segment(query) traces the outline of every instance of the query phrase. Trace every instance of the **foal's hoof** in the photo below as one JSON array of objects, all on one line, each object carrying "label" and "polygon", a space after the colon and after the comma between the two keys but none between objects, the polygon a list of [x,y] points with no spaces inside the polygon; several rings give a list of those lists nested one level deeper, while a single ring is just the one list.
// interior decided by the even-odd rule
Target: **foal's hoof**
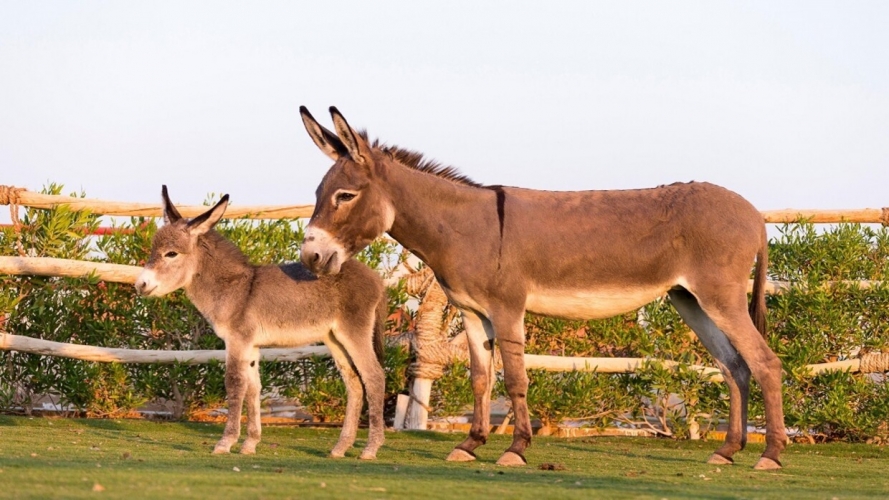
[{"label": "foal's hoof", "polygon": [[778,461],[765,457],[761,457],[754,467],[755,470],[774,470],[781,469],[782,465]]},{"label": "foal's hoof", "polygon": [[733,459],[723,456],[717,453],[713,453],[708,459],[707,462],[708,464],[717,465],[733,465],[734,463]]},{"label": "foal's hoof", "polygon": [[328,457],[336,459],[343,458],[345,457],[345,452],[341,451],[333,450]]},{"label": "foal's hoof", "polygon": [[231,448],[216,446],[212,452],[212,454],[218,455],[221,454],[226,454],[230,453],[230,449]]},{"label": "foal's hoof", "polygon": [[522,466],[527,465],[527,461],[520,455],[514,452],[506,451],[498,460],[495,464],[502,466]]},{"label": "foal's hoof", "polygon": [[465,450],[459,448],[455,448],[451,452],[446,459],[446,461],[457,462],[468,462],[476,460],[476,456],[473,454]]},{"label": "foal's hoof", "polygon": [[372,452],[364,451],[360,454],[359,459],[362,460],[374,460],[377,458],[375,452]]}]

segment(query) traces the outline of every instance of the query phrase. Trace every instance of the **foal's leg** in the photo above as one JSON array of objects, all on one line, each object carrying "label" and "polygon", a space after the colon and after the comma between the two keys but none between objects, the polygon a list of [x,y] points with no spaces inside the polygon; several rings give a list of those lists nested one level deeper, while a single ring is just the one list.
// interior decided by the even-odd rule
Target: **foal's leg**
[{"label": "foal's leg", "polygon": [[[373,324],[364,327],[354,328],[337,335],[336,339],[341,343],[364,385],[368,404],[369,432],[368,441],[359,458],[365,460],[375,459],[378,450],[385,440],[384,427],[385,374],[373,348]],[[355,403],[360,414],[361,403],[361,393],[359,392]]]},{"label": "foal's leg", "polygon": [[249,359],[244,354],[245,346],[226,342],[225,383],[228,408],[228,413],[223,435],[214,447],[213,454],[229,453],[231,448],[237,441],[240,435],[240,418],[249,380]]},{"label": "foal's leg", "polygon": [[503,363],[504,380],[507,392],[511,400],[515,419],[515,424],[512,444],[497,461],[497,465],[512,466],[525,465],[524,451],[530,445],[532,432],[526,397],[529,383],[524,361],[525,334],[524,325],[524,310],[519,310],[517,314],[508,314],[492,318]]},{"label": "foal's leg", "polygon": [[447,461],[471,461],[476,459],[474,451],[477,447],[485,443],[490,430],[490,402],[494,379],[492,358],[493,346],[493,331],[486,329],[482,319],[474,312],[461,310],[469,348],[471,381],[474,395],[474,403],[473,418],[469,436],[448,455]]},{"label": "foal's leg", "polygon": [[241,454],[254,454],[257,446],[261,438],[261,407],[260,403],[261,385],[259,368],[260,356],[259,348],[254,347],[249,350],[247,376],[248,377],[246,394],[245,394],[247,406],[247,437],[240,450]]},{"label": "foal's leg", "polygon": [[766,417],[766,448],[755,468],[760,470],[781,468],[779,457],[788,442],[784,423],[782,400],[782,365],[780,360],[769,347],[754,325],[747,310],[746,286],[740,286],[733,291],[724,286],[715,286],[706,290],[695,290],[700,306],[727,337],[743,358],[763,392]]},{"label": "foal's leg", "polygon": [[689,327],[696,333],[702,343],[715,358],[729,388],[730,405],[728,429],[725,442],[709,459],[708,463],[720,465],[733,463],[732,456],[746,445],[747,437],[747,423],[750,371],[743,359],[725,335],[702,310],[694,296],[685,290],[670,290],[669,294],[671,302]]},{"label": "foal's leg", "polygon": [[347,398],[345,417],[339,439],[329,456],[336,458],[343,458],[346,452],[355,442],[363,401],[364,390],[358,375],[354,369],[344,347],[330,333],[324,342],[330,350],[346,386]]}]

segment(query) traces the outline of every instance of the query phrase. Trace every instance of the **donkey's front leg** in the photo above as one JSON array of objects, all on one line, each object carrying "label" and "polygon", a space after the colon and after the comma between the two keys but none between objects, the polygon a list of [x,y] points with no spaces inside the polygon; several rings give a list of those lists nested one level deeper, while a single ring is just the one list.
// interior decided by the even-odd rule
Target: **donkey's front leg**
[{"label": "donkey's front leg", "polygon": [[252,347],[249,351],[247,373],[247,387],[245,396],[247,407],[247,437],[240,450],[240,454],[254,454],[256,451],[256,447],[261,438],[261,407],[260,403],[261,385],[259,368],[260,354],[258,347]]},{"label": "donkey's front leg", "polygon": [[226,394],[228,406],[228,413],[224,432],[222,437],[215,446],[213,452],[215,454],[229,453],[231,448],[237,441],[240,435],[240,420],[243,403],[247,390],[249,379],[249,360],[243,356],[243,346],[227,344],[226,349],[225,380]]},{"label": "donkey's front leg", "polygon": [[469,436],[448,455],[447,461],[472,461],[476,459],[474,451],[477,447],[485,443],[490,430],[490,403],[493,384],[493,365],[492,361],[493,341],[493,331],[485,328],[484,320],[474,312],[468,311],[461,311],[467,336],[470,358],[470,370],[474,401],[473,418]]}]

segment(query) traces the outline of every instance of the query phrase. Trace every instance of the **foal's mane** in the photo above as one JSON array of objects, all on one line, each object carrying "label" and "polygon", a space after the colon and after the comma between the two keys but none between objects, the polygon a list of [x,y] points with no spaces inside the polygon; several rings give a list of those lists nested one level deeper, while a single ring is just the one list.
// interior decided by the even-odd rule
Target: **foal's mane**
[{"label": "foal's mane", "polygon": [[[393,145],[387,145],[383,143],[378,139],[375,139],[371,145],[372,149],[377,149],[404,166],[420,172],[433,175],[438,177],[461,185],[473,187],[485,187],[459,172],[456,167],[443,165],[437,161],[425,158],[423,154],[415,151],[410,150]],[[365,130],[358,133],[367,141],[367,134]]]}]

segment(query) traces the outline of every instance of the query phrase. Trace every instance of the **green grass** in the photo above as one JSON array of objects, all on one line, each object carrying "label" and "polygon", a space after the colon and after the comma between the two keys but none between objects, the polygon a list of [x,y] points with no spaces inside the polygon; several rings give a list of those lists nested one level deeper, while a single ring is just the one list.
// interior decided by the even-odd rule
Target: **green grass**
[{"label": "green grass", "polygon": [[[737,456],[737,466],[717,468],[704,462],[717,443],[633,438],[536,439],[527,454],[531,465],[521,468],[499,468],[493,463],[509,442],[508,436],[495,436],[479,452],[479,462],[457,465],[442,460],[463,435],[428,433],[387,433],[387,441],[375,462],[358,462],[356,447],[346,459],[335,460],[325,457],[338,435],[338,430],[266,426],[257,456],[214,456],[209,453],[221,433],[221,425],[189,423],[154,423],[145,421],[31,418],[0,416],[0,498],[358,498],[493,498],[497,499],[592,498],[861,498],[889,496],[889,451],[884,447],[842,444],[790,446],[783,458],[787,468],[776,472],[754,472],[751,468],[763,446],[754,444]],[[544,471],[537,467],[544,462],[561,464],[566,470]],[[105,491],[92,491],[98,483]]]}]

